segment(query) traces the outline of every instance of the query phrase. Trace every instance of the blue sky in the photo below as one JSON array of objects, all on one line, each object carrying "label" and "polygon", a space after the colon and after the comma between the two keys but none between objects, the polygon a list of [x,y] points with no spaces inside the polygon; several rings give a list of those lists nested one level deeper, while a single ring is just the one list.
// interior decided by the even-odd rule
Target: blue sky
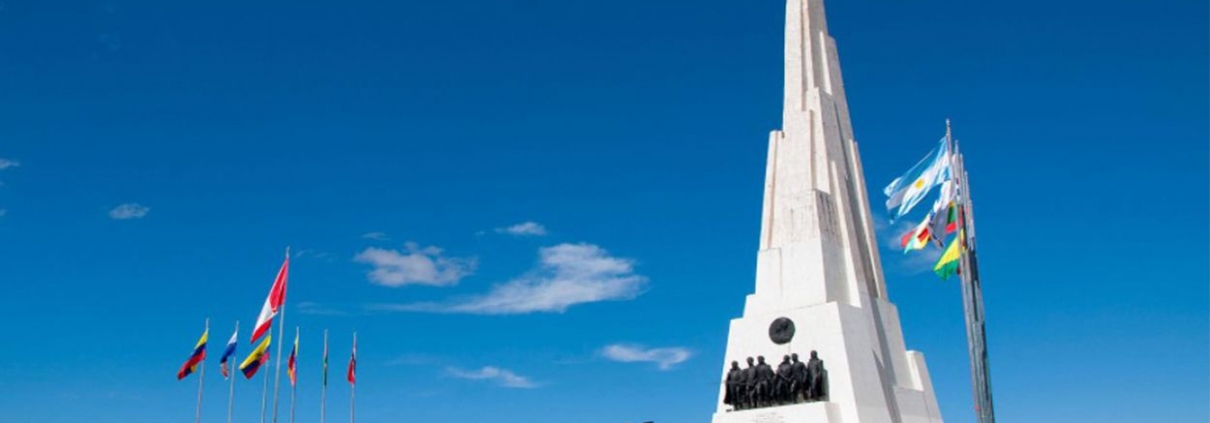
[{"label": "blue sky", "polygon": [[[743,296],[752,291],[767,133],[781,125],[782,2],[711,1],[211,2],[84,1],[68,3],[0,1],[0,283],[0,421],[132,423],[192,419],[197,384],[173,378],[209,316],[214,356],[236,320],[252,325],[287,245],[294,251],[286,325],[303,327],[298,421],[317,421],[321,330],[331,329],[334,374],[342,372],[354,329],[359,333],[358,421],[703,422],[714,411],[728,321],[742,313]],[[1207,4],[1197,1],[878,2],[833,0],[827,4],[870,187],[877,190],[925,154],[951,117],[965,149],[975,195],[997,412],[1003,421],[1204,422],[1208,412],[1208,157]],[[925,352],[945,418],[951,422],[971,422],[969,377],[958,285],[938,282],[923,260],[883,249],[891,300],[899,306],[908,347]],[[206,376],[204,419],[221,421],[226,389],[212,360]],[[257,421],[260,379],[236,385],[237,421]],[[348,384],[336,382],[329,391],[329,419],[345,421]]]}]

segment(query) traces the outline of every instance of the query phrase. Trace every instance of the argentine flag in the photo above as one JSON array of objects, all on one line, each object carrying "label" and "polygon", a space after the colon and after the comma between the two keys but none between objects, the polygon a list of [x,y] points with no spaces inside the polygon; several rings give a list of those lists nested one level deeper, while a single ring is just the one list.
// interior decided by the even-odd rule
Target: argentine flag
[{"label": "argentine flag", "polygon": [[893,221],[907,214],[915,206],[926,197],[933,187],[951,179],[951,161],[952,153],[945,137],[939,141],[939,146],[907,172],[893,181],[884,189],[884,193],[888,198],[886,202],[887,210],[892,213],[891,220]]}]

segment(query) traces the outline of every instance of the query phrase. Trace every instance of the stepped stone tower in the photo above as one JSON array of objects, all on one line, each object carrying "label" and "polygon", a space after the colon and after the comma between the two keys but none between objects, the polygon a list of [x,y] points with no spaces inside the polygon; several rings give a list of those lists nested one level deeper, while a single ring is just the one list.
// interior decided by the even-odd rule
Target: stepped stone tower
[{"label": "stepped stone tower", "polygon": [[770,134],[755,292],[747,297],[743,316],[731,321],[723,373],[725,379],[732,360],[744,364],[747,357],[764,356],[775,369],[785,354],[797,353],[805,360],[815,350],[827,369],[827,399],[817,401],[739,410],[725,402],[727,381],[722,381],[714,423],[942,423],[923,354],[906,350],[896,307],[888,301],[860,159],[852,129],[835,42],[828,32],[822,0],[787,0],[785,38],[785,83],[783,129]]}]

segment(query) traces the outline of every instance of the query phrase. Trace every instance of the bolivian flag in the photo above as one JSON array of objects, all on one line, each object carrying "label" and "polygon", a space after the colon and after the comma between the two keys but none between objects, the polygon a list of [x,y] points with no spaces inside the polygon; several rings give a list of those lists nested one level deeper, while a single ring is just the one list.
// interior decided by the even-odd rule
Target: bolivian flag
[{"label": "bolivian flag", "polygon": [[203,334],[196,345],[194,350],[190,357],[182,366],[178,372],[178,381],[197,371],[198,366],[203,362],[206,356],[206,346],[208,339],[208,328]]},{"label": "bolivian flag", "polygon": [[268,349],[271,342],[271,335],[266,335],[262,342],[257,346],[241,364],[239,368],[244,374],[247,379],[251,379],[256,373],[269,359]]},{"label": "bolivian flag", "polygon": [[958,273],[963,248],[962,245],[964,241],[964,230],[960,229],[958,233],[950,243],[935,266],[934,271],[942,280],[946,280],[951,276]]}]

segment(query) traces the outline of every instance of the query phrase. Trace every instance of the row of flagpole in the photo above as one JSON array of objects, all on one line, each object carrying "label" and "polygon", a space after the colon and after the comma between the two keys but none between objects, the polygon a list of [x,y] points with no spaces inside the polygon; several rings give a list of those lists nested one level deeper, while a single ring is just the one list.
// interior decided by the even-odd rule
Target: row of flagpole
[{"label": "row of flagpole", "polygon": [[[268,359],[269,355],[268,349],[272,341],[271,329],[274,319],[280,314],[277,324],[279,340],[284,339],[285,303],[289,263],[289,247],[285,258],[259,316],[249,343],[254,344],[263,337],[262,341],[238,367],[247,379],[252,379]],[[209,318],[206,318],[204,331],[190,356],[178,371],[177,378],[181,380],[194,373],[198,373],[198,390],[195,423],[200,423],[204,386],[204,369],[209,333]],[[230,379],[227,413],[227,423],[232,423],[235,386],[235,376],[230,374],[228,362],[235,353],[238,340],[239,324],[236,320],[234,331],[220,360],[221,372],[224,378]],[[296,334],[287,369],[291,385],[290,423],[294,423],[297,388],[296,373],[300,330],[296,325]],[[350,423],[354,423],[356,354],[357,335],[354,331],[352,348],[346,380],[350,383]],[[323,368],[320,411],[320,423],[325,423],[328,367],[328,331],[324,329]],[[278,343],[276,363],[272,417],[272,423],[278,422],[282,345]],[[268,377],[266,373],[262,393],[260,422],[264,423],[267,415]]]},{"label": "row of flagpole", "polygon": [[[963,157],[953,136],[949,120],[946,120],[946,136],[939,141],[939,146],[902,176],[894,180],[883,190],[887,197],[886,206],[893,220],[903,217],[925,198],[934,187],[940,186],[941,193],[924,219],[901,238],[901,244],[905,254],[935,244],[943,248],[944,252],[934,267],[934,272],[944,280],[956,274],[960,276],[970,359],[974,407],[978,423],[994,423],[994,416],[983,310],[981,282],[979,278],[975,239],[975,232],[970,187]],[[957,232],[948,244],[942,240],[943,235]]]},{"label": "row of flagpole", "polygon": [[[969,177],[965,168],[964,156],[955,142],[955,171],[963,193],[962,200],[962,207],[965,214],[963,221],[965,231],[962,268],[967,270],[959,273],[962,278],[964,312],[966,321],[975,411],[979,423],[995,423],[985,329],[981,282],[979,276],[975,235],[973,204],[969,186]],[[949,124],[947,120],[947,133]]]}]

